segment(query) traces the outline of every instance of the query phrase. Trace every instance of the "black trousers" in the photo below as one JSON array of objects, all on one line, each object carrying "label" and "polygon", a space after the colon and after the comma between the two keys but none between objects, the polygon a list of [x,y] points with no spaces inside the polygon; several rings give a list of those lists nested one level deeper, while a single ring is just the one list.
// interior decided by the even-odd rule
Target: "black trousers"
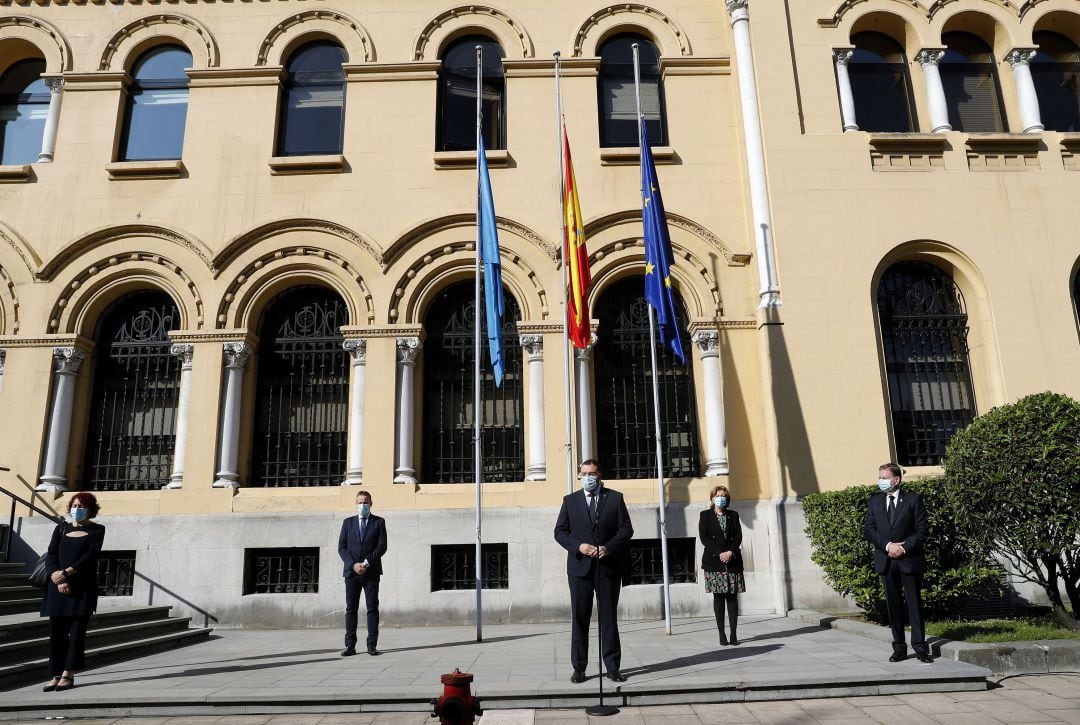
[{"label": "black trousers", "polygon": [[621,646],[618,629],[617,609],[621,586],[621,574],[611,571],[606,567],[593,564],[598,573],[595,588],[592,574],[585,577],[568,576],[572,612],[571,664],[575,670],[585,672],[589,661],[589,633],[595,593],[598,605],[604,664],[607,671],[619,670],[621,665]]},{"label": "black trousers", "polygon": [[84,668],[86,636],[89,616],[50,616],[49,673],[49,677],[60,677],[64,671],[75,672]]},{"label": "black trousers", "polygon": [[906,653],[904,619],[905,599],[908,620],[911,628],[911,647],[917,654],[928,653],[921,609],[921,574],[904,574],[890,561],[886,573],[882,574],[886,597],[886,605],[893,637],[893,651],[898,654]]},{"label": "black trousers", "polygon": [[361,589],[365,597],[367,621],[367,634],[366,645],[368,649],[377,647],[379,624],[379,594],[380,576],[374,576],[370,577],[358,576],[345,579],[346,597],[345,622],[345,639],[344,643],[346,648],[355,648],[357,641],[358,610]]}]

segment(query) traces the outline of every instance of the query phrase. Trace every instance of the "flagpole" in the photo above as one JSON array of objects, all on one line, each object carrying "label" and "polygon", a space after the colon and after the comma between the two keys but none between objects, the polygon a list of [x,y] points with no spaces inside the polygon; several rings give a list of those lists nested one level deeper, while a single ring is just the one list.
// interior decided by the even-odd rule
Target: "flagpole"
[{"label": "flagpole", "polygon": [[482,46],[475,47],[477,67],[476,82],[476,141],[477,163],[476,251],[474,293],[474,458],[475,480],[475,571],[476,597],[476,642],[482,642],[482,587],[483,565],[481,540],[482,530],[481,486],[482,474],[481,451],[481,306],[481,195],[480,164],[482,124]]},{"label": "flagpole", "polygon": [[[657,481],[658,491],[658,515],[660,531],[662,560],[664,617],[666,634],[671,635],[672,631],[671,618],[668,553],[668,545],[666,527],[666,503],[664,489],[664,476],[662,442],[661,435],[657,353],[656,348],[656,329],[655,310],[649,305],[651,371],[653,388],[654,427],[656,446]],[[641,113],[640,92],[639,44],[632,44],[635,85],[635,97],[639,132],[640,164],[646,163],[642,141],[644,137],[642,132],[643,118]],[[646,190],[642,189],[643,199]]]},{"label": "flagpole", "polygon": [[573,493],[574,470],[573,443],[573,425],[571,395],[571,374],[569,332],[568,281],[568,250],[566,222],[566,195],[564,153],[565,141],[561,105],[560,51],[554,51],[554,63],[556,103],[556,123],[558,143],[560,204],[560,237],[562,241],[561,257],[562,261],[563,315],[563,360],[565,387],[566,454],[567,494]]}]

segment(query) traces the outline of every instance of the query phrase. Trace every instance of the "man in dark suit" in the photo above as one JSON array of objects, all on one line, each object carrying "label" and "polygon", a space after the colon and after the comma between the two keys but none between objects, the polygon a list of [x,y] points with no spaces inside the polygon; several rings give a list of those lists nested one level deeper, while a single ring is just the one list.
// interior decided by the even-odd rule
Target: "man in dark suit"
[{"label": "man in dark suit", "polygon": [[567,552],[567,572],[570,592],[572,616],[571,660],[573,671],[571,682],[583,683],[588,662],[588,640],[594,593],[598,602],[604,665],[612,682],[624,682],[627,678],[621,674],[621,648],[617,623],[617,609],[622,577],[623,550],[634,534],[628,511],[621,493],[604,487],[598,462],[590,458],[579,465],[579,477],[583,489],[564,497],[554,530],[554,538]]},{"label": "man in dark suit", "polygon": [[900,491],[901,469],[896,463],[886,463],[879,468],[879,493],[872,496],[867,509],[864,528],[865,535],[873,543],[875,551],[875,569],[882,576],[886,595],[886,605],[893,637],[893,653],[888,661],[898,662],[906,658],[904,619],[904,601],[906,598],[908,618],[911,629],[911,646],[920,662],[928,664],[932,662],[925,636],[921,607],[921,582],[925,567],[924,545],[929,531],[927,516],[922,500],[918,494]]},{"label": "man in dark suit", "polygon": [[340,656],[351,656],[356,654],[358,612],[360,593],[365,595],[367,618],[367,654],[374,656],[380,654],[377,649],[379,618],[379,586],[382,573],[382,558],[387,550],[387,533],[384,519],[370,513],[372,498],[368,491],[359,491],[356,496],[357,515],[347,517],[342,523],[338,545],[338,551],[344,565],[343,573],[346,592],[345,627],[345,647]]}]

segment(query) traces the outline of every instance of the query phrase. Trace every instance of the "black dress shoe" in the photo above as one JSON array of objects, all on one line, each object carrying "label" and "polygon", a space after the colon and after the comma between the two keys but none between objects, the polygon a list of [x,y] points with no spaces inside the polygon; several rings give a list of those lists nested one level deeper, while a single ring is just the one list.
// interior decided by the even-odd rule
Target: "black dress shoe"
[{"label": "black dress shoe", "polygon": [[345,649],[339,654],[343,657],[352,656],[356,655],[356,651],[355,648],[349,647]]},{"label": "black dress shoe", "polygon": [[56,690],[59,683],[60,678],[52,678],[51,682],[43,687],[43,692],[51,692]]},{"label": "black dress shoe", "polygon": [[719,640],[719,644],[722,646],[727,646],[730,644],[728,639],[726,635],[720,633]]},{"label": "black dress shoe", "polygon": [[928,653],[917,653],[917,659],[920,663],[927,664],[933,664],[933,657]]},{"label": "black dress shoe", "polygon": [[889,658],[889,662],[895,663],[902,661],[906,659],[906,653],[893,653]]},{"label": "black dress shoe", "polygon": [[67,684],[58,684],[55,689],[56,692],[65,691],[71,689],[75,687],[74,676],[63,676],[59,679],[61,683],[67,680]]},{"label": "black dress shoe", "polygon": [[375,647],[369,647],[367,650],[367,654],[371,656],[377,656],[381,654]]},{"label": "black dress shoe", "polygon": [[607,675],[610,680],[614,682],[626,682],[628,678],[618,670],[612,670]]},{"label": "black dress shoe", "polygon": [[731,646],[736,646],[740,644],[739,640],[738,639],[735,635],[732,635],[729,640],[730,647]]},{"label": "black dress shoe", "polygon": [[571,676],[570,681],[575,684],[579,684],[585,681],[586,677],[583,671],[577,670],[575,669]]}]

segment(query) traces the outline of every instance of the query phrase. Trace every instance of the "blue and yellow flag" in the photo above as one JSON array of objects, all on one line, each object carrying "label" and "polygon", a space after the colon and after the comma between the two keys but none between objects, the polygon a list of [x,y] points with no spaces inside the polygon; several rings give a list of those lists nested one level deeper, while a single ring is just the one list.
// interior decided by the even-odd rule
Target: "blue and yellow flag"
[{"label": "blue and yellow flag", "polygon": [[482,135],[478,135],[478,152],[477,156],[479,183],[478,196],[479,231],[478,250],[484,269],[484,285],[487,335],[491,363],[496,386],[501,387],[505,370],[501,330],[504,311],[504,303],[499,245],[491,187]]},{"label": "blue and yellow flag", "polygon": [[645,299],[655,311],[661,344],[669,346],[676,357],[685,365],[686,361],[677,320],[675,302],[671,286],[670,269],[674,262],[671,244],[663,204],[644,121],[642,119],[640,157],[646,270],[645,279]]}]

